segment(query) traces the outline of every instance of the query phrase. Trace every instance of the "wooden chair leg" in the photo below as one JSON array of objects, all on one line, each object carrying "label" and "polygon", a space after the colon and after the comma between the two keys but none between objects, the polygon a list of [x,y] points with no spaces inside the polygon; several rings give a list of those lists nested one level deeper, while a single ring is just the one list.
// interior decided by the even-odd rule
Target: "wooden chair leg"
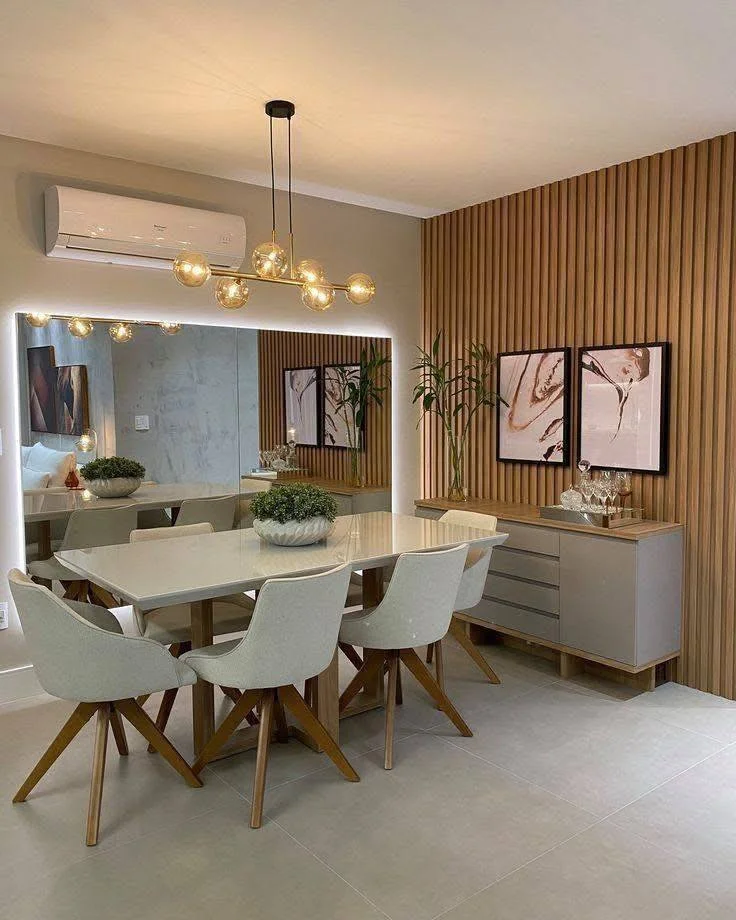
[{"label": "wooden chair leg", "polygon": [[98,708],[94,750],[86,833],[86,846],[95,846],[98,841],[107,744],[111,707],[109,703],[103,703]]},{"label": "wooden chair leg", "polygon": [[466,737],[472,737],[472,732],[452,703],[433,678],[431,673],[413,649],[401,649],[400,656],[402,661],[420,684],[439,705],[440,709],[446,713],[461,734]]},{"label": "wooden chair leg", "polygon": [[403,705],[403,698],[402,679],[401,675],[400,658],[397,670],[396,693],[396,701],[397,705]]},{"label": "wooden chair leg", "polygon": [[354,666],[358,671],[363,665],[363,660],[354,647],[348,643],[341,642],[337,643],[340,649]]},{"label": "wooden chair leg", "polygon": [[340,696],[339,707],[340,714],[344,711],[352,700],[366,683],[370,681],[380,670],[381,673],[384,666],[384,656],[377,654],[368,658]]},{"label": "wooden chair leg", "polygon": [[136,702],[139,706],[143,706],[147,702],[151,695],[152,694],[144,694],[136,698]]},{"label": "wooden chair leg", "polygon": [[110,713],[110,724],[118,752],[120,756],[127,756],[129,752],[124,726],[120,714],[113,706]]},{"label": "wooden chair leg", "polygon": [[[165,691],[158,711],[155,724],[160,733],[165,732],[178,692],[178,688],[173,688]],[[147,749],[149,753],[156,753],[156,747],[150,742]]]},{"label": "wooden chair leg", "polygon": [[250,824],[251,828],[260,828],[262,823],[263,806],[268,758],[273,721],[275,694],[275,690],[265,690],[261,698],[260,722],[256,760],[256,766],[253,787],[253,795]]},{"label": "wooden chair leg", "polygon": [[240,691],[235,688],[221,686],[220,689],[223,694],[230,699],[233,703],[237,703],[240,699],[242,695]]},{"label": "wooden chair leg", "polygon": [[201,780],[196,776],[187,762],[169,740],[161,733],[145,711],[132,699],[115,701],[115,707],[140,733],[183,778],[192,787],[197,788],[203,785]]},{"label": "wooden chair leg", "polygon": [[30,793],[76,736],[87,723],[97,710],[99,703],[80,703],[73,712],[57,735],[32,770],[13,798],[13,803],[20,803],[25,801]]},{"label": "wooden chair leg", "polygon": [[399,665],[398,651],[391,651],[388,656],[389,669],[388,676],[388,683],[386,697],[385,740],[384,769],[389,770],[393,768],[393,755],[395,724],[397,681]]},{"label": "wooden chair leg", "polygon": [[107,589],[89,582],[88,592],[91,602],[110,609],[121,605],[118,601]]},{"label": "wooden chair leg", "polygon": [[274,707],[274,715],[276,726],[276,738],[279,743],[288,743],[289,739],[289,732],[283,703],[277,691]]},{"label": "wooden chair leg", "polygon": [[426,652],[426,660],[425,658],[427,664],[431,664],[433,661],[434,643],[430,643],[427,647]]},{"label": "wooden chair leg", "polygon": [[449,631],[451,636],[455,639],[478,667],[485,675],[492,684],[500,684],[501,680],[476,647],[466,632],[463,623],[453,616],[451,620]]},{"label": "wooden chair leg", "polygon": [[[440,640],[434,644],[435,666],[435,671],[437,683],[443,693],[445,692],[444,669],[444,658],[442,641]],[[437,708],[440,708],[438,704]]]},{"label": "wooden chair leg", "polygon": [[306,732],[328,755],[345,777],[350,781],[355,782],[359,781],[359,776],[347,759],[340,748],[324,726],[314,714],[312,710],[301,697],[294,686],[279,687],[279,695],[285,705],[300,723]]},{"label": "wooden chair leg", "polygon": [[243,694],[238,702],[223,720],[193,765],[192,770],[195,775],[199,774],[209,760],[213,759],[234,732],[257,703],[261,695],[261,690],[250,690]]}]

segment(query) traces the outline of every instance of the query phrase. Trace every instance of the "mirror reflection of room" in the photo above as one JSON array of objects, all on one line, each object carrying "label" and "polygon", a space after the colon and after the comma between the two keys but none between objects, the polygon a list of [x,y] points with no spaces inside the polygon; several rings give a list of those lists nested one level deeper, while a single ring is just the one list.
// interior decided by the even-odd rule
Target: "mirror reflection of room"
[{"label": "mirror reflection of room", "polygon": [[[390,376],[390,340],[167,323],[117,323],[58,317],[33,325],[33,318],[18,317],[18,370],[22,440],[21,459],[27,562],[40,568],[36,576],[68,593],[81,592],[52,557],[58,549],[128,541],[129,533],[118,534],[113,522],[101,531],[84,512],[134,508],[133,527],[144,529],[207,522],[216,530],[253,526],[249,503],[255,495],[286,479],[319,483],[335,497],[340,515],[365,510],[390,510],[391,415]],[[372,397],[355,404],[351,384],[361,370],[371,378]]]}]

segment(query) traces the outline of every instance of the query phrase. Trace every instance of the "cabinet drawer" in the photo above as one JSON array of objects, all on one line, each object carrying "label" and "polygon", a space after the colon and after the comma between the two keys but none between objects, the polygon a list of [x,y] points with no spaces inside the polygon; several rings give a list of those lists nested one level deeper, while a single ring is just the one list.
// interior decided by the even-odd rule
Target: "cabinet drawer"
[{"label": "cabinet drawer", "polygon": [[491,557],[490,572],[518,577],[555,586],[559,586],[559,562],[557,558],[538,555],[506,548],[505,546],[499,546],[494,549]]},{"label": "cabinet drawer", "polygon": [[559,621],[557,617],[492,600],[484,597],[472,612],[473,617],[501,626],[513,629],[521,633],[554,642],[559,642]]},{"label": "cabinet drawer", "polygon": [[559,592],[556,587],[541,585],[501,575],[493,574],[487,578],[483,596],[517,605],[534,608],[549,614],[559,615]]},{"label": "cabinet drawer", "polygon": [[509,537],[504,545],[508,548],[528,551],[551,556],[559,556],[559,533],[554,529],[499,520],[497,524],[497,531],[508,533]]}]

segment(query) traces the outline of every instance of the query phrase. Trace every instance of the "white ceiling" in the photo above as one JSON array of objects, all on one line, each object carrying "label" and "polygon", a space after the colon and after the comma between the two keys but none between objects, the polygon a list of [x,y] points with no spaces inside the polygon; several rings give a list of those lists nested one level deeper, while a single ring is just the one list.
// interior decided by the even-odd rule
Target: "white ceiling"
[{"label": "white ceiling", "polygon": [[291,98],[298,105],[294,131],[295,188],[306,193],[422,216],[437,213],[736,129],[736,2],[730,0],[249,0],[2,0],[0,7],[0,133],[227,178],[263,183],[267,174],[267,122],[261,105],[269,98]]}]

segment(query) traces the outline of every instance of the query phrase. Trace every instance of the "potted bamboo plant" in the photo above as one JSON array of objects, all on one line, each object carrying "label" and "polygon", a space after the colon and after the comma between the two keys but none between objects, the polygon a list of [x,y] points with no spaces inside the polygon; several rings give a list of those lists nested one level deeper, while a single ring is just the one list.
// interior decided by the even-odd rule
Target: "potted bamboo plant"
[{"label": "potted bamboo plant", "polygon": [[429,351],[418,346],[420,361],[412,369],[420,372],[420,379],[413,390],[413,403],[419,403],[424,414],[436,416],[444,433],[448,450],[451,471],[448,494],[449,500],[466,501],[468,497],[465,481],[465,454],[468,436],[473,420],[483,407],[493,408],[501,398],[493,389],[493,370],[496,360],[483,342],[471,342],[465,355],[454,359],[443,360],[441,344],[443,333],[441,329],[435,337]]},{"label": "potted bamboo plant", "polygon": [[361,352],[358,372],[349,366],[336,366],[332,368],[335,386],[333,392],[329,394],[335,414],[339,416],[345,424],[350,460],[350,485],[360,486],[365,485],[361,462],[361,455],[364,448],[364,429],[368,408],[371,403],[383,407],[383,394],[388,388],[388,383],[383,383],[383,374],[382,369],[390,363],[390,358],[378,352],[373,342],[367,352],[365,348]]}]

